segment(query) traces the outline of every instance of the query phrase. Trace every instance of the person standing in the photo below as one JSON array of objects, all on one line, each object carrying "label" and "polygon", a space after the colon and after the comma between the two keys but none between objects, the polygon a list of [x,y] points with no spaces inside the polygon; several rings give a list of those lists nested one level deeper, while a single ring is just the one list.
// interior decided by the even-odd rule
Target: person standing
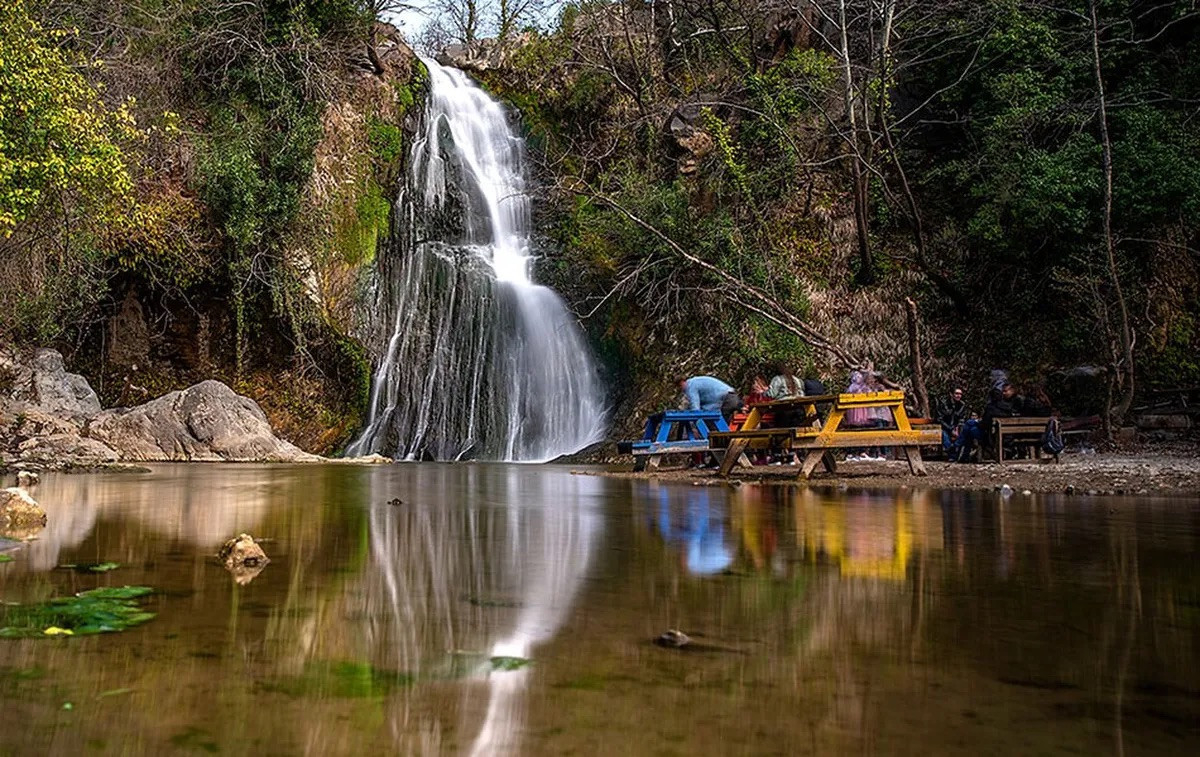
[{"label": "person standing", "polygon": [[712,376],[703,375],[689,378],[679,377],[676,382],[686,401],[686,409],[709,411],[719,411],[727,422],[742,405],[741,398],[733,388],[724,382]]}]

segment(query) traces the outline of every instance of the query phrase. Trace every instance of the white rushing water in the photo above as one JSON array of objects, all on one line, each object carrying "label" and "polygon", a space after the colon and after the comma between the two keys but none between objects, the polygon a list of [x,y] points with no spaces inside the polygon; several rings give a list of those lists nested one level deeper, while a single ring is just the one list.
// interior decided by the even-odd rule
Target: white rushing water
[{"label": "white rushing water", "polygon": [[424,59],[431,82],[423,129],[411,147],[409,180],[398,202],[390,248],[382,250],[384,279],[378,300],[391,316],[391,335],[373,378],[367,430],[346,451],[353,455],[375,452],[410,458],[545,461],[580,449],[603,438],[607,421],[605,400],[595,360],[575,319],[552,290],[532,282],[531,215],[523,164],[525,143],[510,128],[505,110],[461,72]]}]

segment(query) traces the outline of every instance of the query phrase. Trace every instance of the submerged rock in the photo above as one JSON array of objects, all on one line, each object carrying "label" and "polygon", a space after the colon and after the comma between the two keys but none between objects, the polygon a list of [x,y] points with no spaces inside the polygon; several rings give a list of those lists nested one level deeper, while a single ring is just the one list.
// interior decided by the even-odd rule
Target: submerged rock
[{"label": "submerged rock", "polygon": [[688,645],[691,641],[690,637],[686,634],[676,629],[669,629],[655,639],[654,642],[657,645],[670,648],[680,648]]},{"label": "submerged rock", "polygon": [[221,382],[208,380],[184,390],[173,392],[134,408],[102,411],[87,425],[86,435],[113,448],[123,461],[234,461],[309,462],[323,459],[276,437],[265,415],[256,402],[238,394]]}]

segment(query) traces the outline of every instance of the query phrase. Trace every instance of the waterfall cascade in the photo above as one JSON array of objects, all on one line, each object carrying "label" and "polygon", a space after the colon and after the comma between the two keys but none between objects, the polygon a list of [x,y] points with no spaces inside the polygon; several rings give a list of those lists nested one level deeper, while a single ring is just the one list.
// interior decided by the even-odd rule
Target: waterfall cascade
[{"label": "waterfall cascade", "polygon": [[348,448],[349,455],[382,452],[398,457],[469,458],[540,462],[577,450],[604,437],[607,409],[594,358],[577,323],[554,292],[531,281],[530,204],[523,171],[524,143],[510,128],[505,110],[459,71],[422,59],[429,71],[430,89],[423,130],[412,144],[408,182],[398,200],[390,248],[384,251],[379,305],[393,317],[391,335],[373,378],[367,430]]}]

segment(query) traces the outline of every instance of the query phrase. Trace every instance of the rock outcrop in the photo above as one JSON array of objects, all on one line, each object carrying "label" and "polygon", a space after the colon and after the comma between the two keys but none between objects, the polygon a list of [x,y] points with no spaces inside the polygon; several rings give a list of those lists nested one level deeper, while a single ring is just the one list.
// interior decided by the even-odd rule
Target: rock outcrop
[{"label": "rock outcrop", "polygon": [[320,459],[275,436],[264,413],[253,400],[237,394],[223,383],[211,379],[181,391],[175,391],[139,406],[100,412],[87,424],[86,435],[110,447],[125,461],[239,461],[306,462]]},{"label": "rock outcrop", "polygon": [[101,411],[100,402],[84,377],[66,371],[61,353],[43,348],[28,353],[0,348],[0,465],[53,469],[106,467],[119,462],[164,461],[237,461],[302,462],[322,460],[275,436],[259,405],[217,381],[206,381],[132,408]]},{"label": "rock outcrop", "polygon": [[15,466],[26,465],[45,468],[95,467],[117,462],[117,453],[103,443],[83,437],[83,428],[87,421],[102,410],[99,399],[84,377],[66,371],[62,355],[53,349],[37,349],[30,352],[0,349],[0,464]]},{"label": "rock outcrop", "polygon": [[21,412],[34,411],[70,422],[81,423],[102,410],[100,401],[84,377],[66,371],[62,355],[55,350],[42,348],[25,355],[8,349],[0,350],[0,373],[6,377],[8,402]]}]

